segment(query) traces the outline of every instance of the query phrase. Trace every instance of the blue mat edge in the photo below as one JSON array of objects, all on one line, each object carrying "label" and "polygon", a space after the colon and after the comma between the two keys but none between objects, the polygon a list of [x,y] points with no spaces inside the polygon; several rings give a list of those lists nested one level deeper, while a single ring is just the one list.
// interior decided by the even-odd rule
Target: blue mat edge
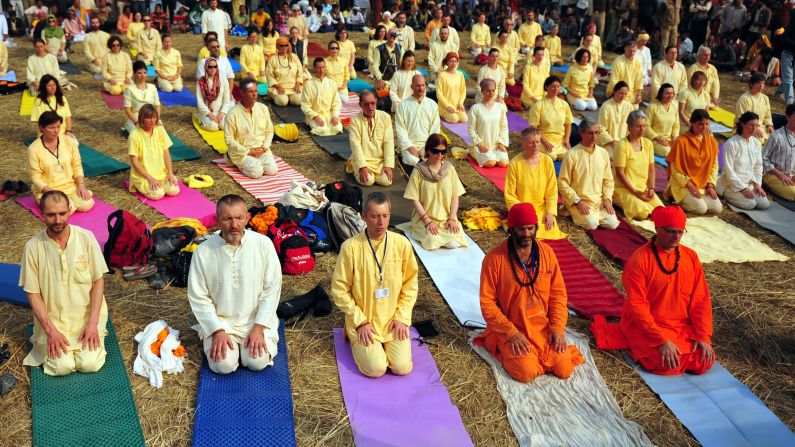
[{"label": "blue mat edge", "polygon": [[19,264],[0,263],[0,300],[14,304],[30,307],[26,293],[18,284],[21,268]]}]

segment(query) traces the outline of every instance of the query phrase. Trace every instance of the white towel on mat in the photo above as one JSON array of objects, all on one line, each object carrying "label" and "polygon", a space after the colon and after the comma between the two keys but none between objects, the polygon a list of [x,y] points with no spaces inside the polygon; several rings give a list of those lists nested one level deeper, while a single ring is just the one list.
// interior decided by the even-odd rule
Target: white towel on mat
[{"label": "white towel on mat", "polygon": [[[151,386],[158,388],[163,387],[163,380],[162,371],[171,374],[178,374],[184,370],[183,357],[174,357],[173,352],[180,344],[179,337],[179,331],[169,327],[162,319],[147,325],[145,329],[137,334],[134,338],[138,345],[137,349],[138,354],[134,362],[133,373],[148,378]],[[169,328],[169,333],[161,345],[161,356],[154,355],[150,346],[157,341],[158,334],[165,328]]]}]

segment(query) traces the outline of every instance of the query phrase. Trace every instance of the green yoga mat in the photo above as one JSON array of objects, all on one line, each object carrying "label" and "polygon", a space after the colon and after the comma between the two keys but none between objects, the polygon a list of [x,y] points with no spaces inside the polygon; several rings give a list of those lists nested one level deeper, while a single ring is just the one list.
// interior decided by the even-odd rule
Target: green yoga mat
[{"label": "green yoga mat", "polygon": [[129,169],[131,165],[119,161],[100,152],[81,143],[79,149],[85,177],[94,177],[111,173],[124,170]]},{"label": "green yoga mat", "polygon": [[106,363],[99,372],[83,374],[78,372],[62,377],[53,377],[45,375],[41,367],[31,368],[32,433],[34,445],[38,447],[59,446],[84,446],[145,447],[145,443],[125,366],[114,329],[109,318],[107,325],[108,335],[104,338],[107,352]]},{"label": "green yoga mat", "polygon": [[172,161],[176,161],[193,160],[201,158],[200,154],[191,148],[186,145],[180,140],[170,133],[169,136],[173,143],[169,150],[171,157]]}]

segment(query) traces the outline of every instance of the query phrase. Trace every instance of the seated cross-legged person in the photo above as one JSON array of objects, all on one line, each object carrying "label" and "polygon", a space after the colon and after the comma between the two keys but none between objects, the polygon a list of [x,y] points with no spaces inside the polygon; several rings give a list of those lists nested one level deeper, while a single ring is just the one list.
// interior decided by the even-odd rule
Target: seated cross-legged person
[{"label": "seated cross-legged person", "polygon": [[55,15],[51,14],[47,16],[46,26],[41,30],[41,38],[45,41],[48,53],[56,57],[59,63],[64,63],[68,61],[68,52],[66,49],[67,40],[65,34],[65,30],[59,25]]},{"label": "seated cross-legged person", "polygon": [[204,130],[211,131],[223,130],[226,116],[235,104],[231,99],[230,92],[228,88],[228,82],[219,76],[218,61],[212,57],[204,58],[205,66],[204,75],[197,82],[196,94],[198,111],[194,115]]},{"label": "seated cross-legged person", "polygon": [[762,180],[763,166],[761,145],[755,134],[758,130],[759,116],[752,112],[744,112],[738,120],[739,133],[728,140],[724,145],[724,160],[722,174],[719,178],[716,187],[718,194],[724,198],[728,203],[742,209],[765,209],[769,208],[769,202],[762,187]]},{"label": "seated cross-legged person", "polygon": [[128,54],[121,51],[122,47],[122,41],[120,37],[116,36],[111,36],[107,42],[109,50],[102,58],[101,69],[103,80],[103,89],[114,96],[123,94],[126,87],[130,85],[133,73],[131,60]]},{"label": "seated cross-legged person", "polygon": [[449,52],[442,61],[442,64],[446,70],[439,72],[436,87],[436,91],[440,117],[447,122],[452,123],[467,122],[466,111],[464,107],[464,102],[466,98],[466,81],[462,73],[457,70],[459,59],[458,54],[454,52]]},{"label": "seated cross-legged person", "polygon": [[101,24],[98,17],[93,17],[90,22],[90,32],[87,33],[83,44],[85,58],[88,62],[86,68],[92,73],[96,75],[101,73],[102,59],[108,51],[107,45],[110,35],[104,31],[100,29]]},{"label": "seated cross-legged person", "polygon": [[291,52],[289,39],[282,37],[277,40],[277,53],[268,60],[266,67],[267,78],[269,86],[268,93],[276,105],[285,106],[289,104],[298,106],[301,102],[301,92],[303,81],[303,67],[297,56]]},{"label": "seated cross-legged person", "polygon": [[470,153],[480,166],[489,168],[494,166],[507,167],[509,161],[507,149],[510,143],[507,121],[507,109],[503,102],[496,102],[497,90],[496,81],[485,77],[480,83],[480,88],[482,100],[470,107],[468,114],[468,132],[472,145]]},{"label": "seated cross-legged person", "polygon": [[158,124],[159,116],[154,106],[146,104],[138,111],[138,124],[128,136],[128,154],[130,158],[130,192],[139,192],[149,199],[154,200],[159,200],[166,196],[174,196],[180,193],[179,182],[173,173],[169,148],[173,143],[164,128]]},{"label": "seated cross-legged person", "polygon": [[561,85],[560,79],[556,76],[549,76],[543,84],[546,95],[533,104],[528,113],[530,126],[535,126],[541,132],[544,154],[550,156],[553,160],[562,158],[567,151],[571,149],[569,142],[573,117],[568,102],[558,97]]},{"label": "seated cross-legged person", "polygon": [[677,99],[679,103],[680,127],[680,132],[685,133],[689,128],[689,123],[690,117],[694,110],[702,109],[706,110],[710,104],[710,95],[706,87],[707,77],[705,73],[700,71],[695,71],[691,77],[690,86],[678,93]]},{"label": "seated cross-legged person", "polygon": [[426,159],[415,166],[405,191],[404,198],[412,201],[414,207],[411,226],[412,238],[421,243],[424,249],[433,250],[441,247],[453,249],[467,246],[462,227],[456,216],[459,204],[459,196],[464,194],[465,190],[453,165],[447,159],[447,143],[443,136],[437,133],[429,135],[424,152]]},{"label": "seated cross-legged person", "polygon": [[[424,76],[418,73],[411,78],[411,86],[412,94],[401,101],[395,114],[395,136],[397,145],[396,149],[400,152],[402,163],[413,166],[425,157],[424,148],[428,135],[440,133],[440,119],[436,102],[425,96],[426,90],[426,84]],[[394,81],[389,88],[395,86]]]},{"label": "seated cross-legged person", "polygon": [[228,147],[227,157],[243,174],[251,178],[259,178],[264,175],[275,175],[279,171],[270,148],[274,134],[273,127],[268,107],[258,101],[257,81],[247,78],[240,81],[239,87],[242,94],[240,101],[235,104],[225,118],[224,129],[225,141]]},{"label": "seated cross-legged person", "polygon": [[344,130],[340,119],[341,103],[337,90],[336,83],[325,75],[325,60],[317,57],[313,62],[313,68],[314,76],[305,83],[302,93],[301,108],[307,123],[313,134],[322,136],[339,134]]},{"label": "seated cross-legged person", "polygon": [[33,195],[38,202],[43,194],[51,190],[57,190],[63,192],[68,198],[68,208],[70,213],[77,211],[84,212],[88,211],[94,207],[93,193],[84,185],[84,173],[77,143],[73,138],[60,138],[62,119],[55,111],[46,111],[41,114],[38,123],[41,136],[33,141],[28,148],[28,161],[31,173]]},{"label": "seated cross-legged person", "polygon": [[325,64],[325,75],[334,82],[341,101],[348,101],[348,90],[347,85],[349,81],[351,73],[350,68],[346,60],[340,54],[342,47],[337,41],[331,41],[328,45],[329,55],[324,58]]},{"label": "seated cross-legged person", "polygon": [[795,140],[795,104],[789,104],[784,111],[787,118],[787,124],[773,132],[763,148],[763,182],[774,194],[783,199],[795,203],[795,146],[790,142]]},{"label": "seated cross-legged person", "polygon": [[135,43],[132,46],[138,51],[137,60],[145,62],[147,66],[152,65],[154,59],[154,55],[162,48],[162,40],[159,31],[151,26],[152,22],[151,16],[146,15],[143,20],[144,28],[137,32]]},{"label": "seated cross-legged person", "polygon": [[125,125],[125,129],[130,135],[138,122],[138,113],[142,106],[148,104],[154,106],[158,116],[160,116],[161,105],[156,87],[152,84],[147,83],[147,67],[143,61],[136,61],[133,65],[133,82],[124,90],[124,105],[127,118]]},{"label": "seated cross-legged person", "polygon": [[567,97],[569,103],[576,111],[593,111],[597,110],[597,103],[593,95],[594,88],[596,83],[595,72],[593,67],[590,62],[591,54],[588,49],[580,49],[575,54],[574,58],[575,64],[571,64],[564,78],[562,86],[566,88],[568,92]]},{"label": "seated cross-legged person", "polygon": [[475,343],[486,348],[502,365],[511,377],[520,382],[529,382],[539,376],[550,373],[561,379],[567,379],[577,365],[584,363],[584,359],[577,347],[566,343],[565,331],[568,314],[566,289],[561,271],[554,251],[536,237],[539,221],[534,207],[528,203],[521,203],[512,207],[508,213],[509,238],[490,250],[483,260],[480,281],[480,305],[486,325],[485,331],[475,339]]},{"label": "seated cross-legged person", "polygon": [[612,156],[614,146],[625,137],[627,133],[626,120],[628,116],[635,108],[627,99],[628,89],[627,84],[620,80],[615,86],[613,92],[612,97],[603,103],[599,109],[598,120],[601,132],[597,140],[597,144],[606,148]]},{"label": "seated cross-legged person", "polygon": [[644,136],[654,143],[654,154],[663,157],[667,156],[673,141],[680,135],[679,126],[678,103],[677,104],[674,88],[671,84],[663,83],[659,89],[656,98],[647,109],[647,124]]},{"label": "seated cross-legged person", "polygon": [[39,83],[39,90],[31,112],[31,121],[36,123],[36,127],[39,135],[41,134],[38,124],[39,119],[42,114],[47,111],[55,111],[62,119],[60,131],[60,135],[67,135],[74,138],[72,131],[72,115],[69,103],[62,90],[57,78],[47,74],[42,77]]},{"label": "seated cross-legged person", "polygon": [[363,111],[352,118],[349,128],[349,140],[352,154],[346,165],[346,172],[352,174],[357,182],[364,186],[371,186],[375,183],[381,186],[388,186],[392,184],[395,153],[394,138],[391,119],[388,113],[376,109],[377,98],[374,92],[366,90],[361,93],[359,103]]},{"label": "seated cross-legged person", "polygon": [[181,92],[183,88],[183,81],[181,77],[182,66],[181,53],[176,49],[172,47],[172,37],[168,34],[164,34],[162,38],[162,48],[155,53],[153,64],[157,77],[157,85],[161,91],[168,92]]},{"label": "seated cross-legged person", "polygon": [[258,44],[259,38],[258,29],[253,27],[248,30],[247,43],[240,50],[240,54],[241,76],[255,79],[259,83],[267,83],[266,69],[266,64],[267,58],[261,45]]},{"label": "seated cross-legged person", "polygon": [[27,60],[26,73],[26,78],[30,92],[34,97],[37,93],[39,88],[39,82],[44,75],[48,74],[58,79],[60,84],[64,86],[69,82],[62,76],[57,59],[53,55],[48,53],[44,41],[39,41],[34,42],[35,53],[29,56]]},{"label": "seated cross-legged person", "polygon": [[[530,108],[536,102],[544,97],[544,83],[550,76],[550,67],[545,58],[545,49],[542,47],[534,47],[532,61],[528,61],[524,68],[522,80],[522,88],[521,101],[524,106]],[[501,52],[501,58],[504,56]]]},{"label": "seated cross-legged person", "polygon": [[570,150],[563,158],[558,179],[558,184],[565,204],[570,213],[575,224],[589,230],[593,230],[600,226],[609,229],[618,228],[619,222],[612,205],[614,185],[609,155],[606,150],[595,143],[599,130],[599,124],[585,119],[580,123],[581,143]]},{"label": "seated cross-legged person", "polygon": [[718,145],[716,139],[709,131],[710,119],[707,111],[703,109],[697,109],[690,115],[690,129],[675,140],[666,161],[668,165],[669,177],[668,184],[664,193],[664,198],[670,198],[688,212],[700,215],[710,212],[718,214],[722,211],[722,205],[717,195],[716,186],[719,167],[718,162]]},{"label": "seated cross-legged person", "polygon": [[749,80],[749,89],[739,97],[736,103],[735,110],[736,115],[739,116],[748,111],[753,112],[759,117],[759,121],[757,130],[754,135],[764,144],[770,134],[774,129],[769,98],[765,95],[764,90],[766,80],[766,76],[762,73],[757,73],[752,74]]},{"label": "seated cross-legged person", "polygon": [[[416,70],[416,60],[414,52],[409,50],[404,52],[400,63],[400,67],[395,72],[390,82],[389,86],[390,98],[392,102],[392,112],[396,112],[401,101],[412,95],[412,85],[414,76],[421,73]],[[434,112],[438,114],[439,111]]]},{"label": "seated cross-legged person", "polygon": [[[488,62],[479,69],[477,77],[477,85],[479,86],[483,79],[492,79],[496,84],[496,101],[500,102],[504,102],[506,94],[506,72],[500,67],[500,60],[504,57],[497,48],[492,48],[487,51],[488,57]],[[475,98],[476,102],[482,102],[482,94],[479,89]]]},{"label": "seated cross-legged person", "polygon": [[[240,196],[230,194],[221,198],[216,205],[216,218],[220,231],[213,234],[195,250],[190,267],[187,293],[190,305],[198,324],[193,327],[199,334],[210,369],[219,374],[231,374],[241,365],[251,371],[260,371],[272,364],[277,352],[279,322],[276,313],[281,291],[282,278],[280,264],[272,242],[268,237],[245,228],[250,218],[246,203]],[[252,81],[255,93],[257,83]]]},{"label": "seated cross-legged person", "polygon": [[616,205],[620,206],[627,218],[643,220],[648,218],[654,208],[664,205],[655,192],[655,173],[653,145],[651,141],[643,136],[647,125],[644,111],[637,110],[630,113],[627,119],[629,133],[627,137],[615,145],[614,151],[613,168],[615,187],[613,194],[613,200]]},{"label": "seated cross-legged person", "polygon": [[622,279],[626,294],[619,328],[629,344],[629,355],[647,371],[661,375],[676,375],[685,373],[702,374],[711,368],[715,360],[715,353],[711,345],[711,337],[713,332],[711,297],[701,264],[695,251],[679,244],[686,227],[686,215],[679,206],[657,207],[650,216],[655,225],[656,236],[635,251],[625,266]]}]

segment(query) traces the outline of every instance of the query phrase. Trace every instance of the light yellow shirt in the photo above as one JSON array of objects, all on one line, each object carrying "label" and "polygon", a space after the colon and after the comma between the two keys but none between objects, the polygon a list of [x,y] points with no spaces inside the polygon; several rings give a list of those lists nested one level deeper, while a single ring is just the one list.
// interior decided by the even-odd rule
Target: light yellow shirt
[{"label": "light yellow shirt", "polygon": [[521,98],[524,104],[529,104],[542,98],[545,94],[543,86],[545,80],[549,77],[550,71],[550,67],[544,60],[540,64],[536,64],[532,61],[526,64],[524,69],[522,81],[523,87]]},{"label": "light yellow shirt", "polygon": [[442,72],[445,68],[443,61],[447,53],[457,51],[457,50],[453,42],[449,38],[446,42],[437,41],[431,43],[428,58],[429,72]]},{"label": "light yellow shirt", "polygon": [[593,45],[587,48],[581,45],[573,52],[571,57],[573,64],[577,64],[574,60],[574,55],[581,49],[585,49],[589,50],[590,54],[590,65],[593,67],[594,71],[602,65],[601,54],[601,49]]},{"label": "light yellow shirt", "polygon": [[259,45],[254,45],[246,44],[241,48],[240,59],[241,70],[243,74],[252,73],[255,77],[259,77],[261,73],[265,71],[266,60],[263,48]]},{"label": "light yellow shirt", "polygon": [[141,29],[137,34],[135,48],[141,53],[146,55],[150,58],[154,56],[154,54],[162,48],[162,41],[159,33],[156,29],[152,28],[148,30]]},{"label": "light yellow shirt", "polygon": [[60,78],[60,71],[57,59],[51,53],[47,53],[42,57],[38,57],[35,53],[28,58],[27,63],[26,77],[28,83],[39,82],[42,76],[48,73],[58,79]]},{"label": "light yellow shirt", "polygon": [[520,26],[518,35],[520,40],[521,46],[525,46],[533,48],[535,45],[535,41],[536,37],[543,34],[540,24],[534,21],[530,23],[525,23]]},{"label": "light yellow shirt", "polygon": [[385,40],[380,40],[374,39],[369,41],[368,45],[368,49],[367,56],[368,67],[372,66],[375,54],[378,50],[377,49],[378,46],[385,42]]},{"label": "light yellow shirt", "polygon": [[552,64],[562,61],[562,45],[561,40],[559,36],[554,36],[548,35],[544,37],[546,52],[549,56]]},{"label": "light yellow shirt", "polygon": [[[46,230],[42,231],[28,241],[25,245],[20,274],[20,286],[28,293],[36,293],[42,296],[48,317],[57,330],[67,339],[70,351],[82,348],[82,342],[79,338],[85,327],[90,316],[90,292],[94,282],[100,279],[108,271],[102,252],[96,239],[92,233],[74,225],[69,225],[69,235],[65,249],[61,250],[60,246],[47,235]],[[40,366],[48,356],[48,338],[38,319],[33,318],[32,349],[22,363],[27,366]],[[97,325],[100,337],[105,337],[108,314],[106,302],[103,295]]]},{"label": "light yellow shirt", "polygon": [[102,60],[102,72],[103,78],[107,81],[111,79],[115,80],[118,84],[123,84],[126,80],[130,80],[132,76],[132,63],[128,54],[123,52],[115,53],[109,51],[104,56]]},{"label": "light yellow shirt", "polygon": [[376,109],[372,127],[368,123],[367,118],[361,113],[352,118],[348,131],[352,154],[346,165],[347,172],[354,173],[365,166],[376,175],[382,174],[384,168],[394,168],[395,145],[391,118],[389,114]]},{"label": "light yellow shirt", "polygon": [[466,192],[454,167],[451,166],[444,178],[435,182],[428,181],[422,176],[418,169],[414,169],[410,177],[403,197],[408,200],[418,200],[422,205],[425,213],[439,228],[438,234],[434,235],[427,231],[424,220],[416,210],[412,211],[411,222],[412,238],[420,243],[425,250],[434,250],[440,248],[451,241],[457,241],[462,248],[468,246],[464,232],[452,233],[443,226],[450,219],[457,220],[456,216],[450,213],[453,198],[459,197]]},{"label": "light yellow shirt", "polygon": [[[512,31],[508,34],[506,43],[514,49],[514,55],[519,52],[522,44],[519,36],[516,31]],[[533,45],[532,41],[530,45]]]},{"label": "light yellow shirt", "polygon": [[337,90],[337,86],[335,82],[326,76],[321,80],[313,76],[305,85],[302,90],[301,109],[304,114],[307,121],[313,120],[316,116],[320,116],[323,120],[328,122],[331,118],[335,117],[339,118],[341,109],[341,102]]},{"label": "light yellow shirt", "polygon": [[109,52],[107,45],[110,35],[102,30],[94,32],[90,32],[86,35],[83,44],[85,58],[90,62],[97,60],[101,61],[105,53]]},{"label": "light yellow shirt", "polygon": [[43,32],[41,37],[46,40],[46,46],[47,50],[50,54],[57,55],[61,48],[66,46],[66,40],[65,35],[59,38],[45,38]]},{"label": "light yellow shirt", "polygon": [[669,103],[667,109],[659,102],[654,100],[647,110],[647,124],[644,136],[650,140],[660,137],[667,139],[672,143],[675,138],[679,136],[679,127],[678,102],[674,100]]},{"label": "light yellow shirt", "polygon": [[484,65],[478,70],[477,81],[478,89],[475,99],[476,102],[481,102],[483,98],[479,87],[480,83],[483,79],[490,79],[496,82],[496,94],[498,98],[500,97],[504,98],[506,94],[506,72],[497,64],[496,68],[492,70],[488,65]]},{"label": "light yellow shirt", "polygon": [[[63,105],[58,105],[55,96],[47,97],[47,101],[42,101],[38,98],[35,99],[31,115],[31,122],[38,122],[41,114],[47,111],[55,111],[62,119],[60,130],[60,135],[64,135],[66,130],[66,119],[72,116],[72,114],[66,96],[63,97]],[[38,129],[38,135],[41,135],[41,131]]]},{"label": "light yellow shirt", "polygon": [[495,101],[488,107],[481,102],[479,102],[471,106],[468,112],[468,133],[473,147],[483,143],[488,149],[496,149],[499,142],[507,149],[510,145],[509,136],[509,131],[507,123],[507,109],[504,104]]},{"label": "light yellow shirt", "polygon": [[79,150],[73,138],[63,137],[58,140],[58,148],[55,155],[44,146],[41,138],[36,138],[28,148],[28,159],[31,176],[32,188],[34,196],[38,202],[43,193],[41,189],[46,188],[62,191],[68,196],[74,195],[78,189],[74,179],[84,176]]},{"label": "light yellow shirt", "polygon": [[446,113],[449,107],[456,108],[463,105],[466,98],[466,82],[462,73],[458,71],[450,72],[446,70],[438,73],[437,86],[437,101],[440,113]]},{"label": "light yellow shirt", "polygon": [[178,71],[184,66],[181,59],[181,53],[172,47],[167,53],[165,49],[161,49],[155,53],[153,65],[156,72],[159,72],[166,76],[172,76],[177,75]]},{"label": "light yellow shirt", "polygon": [[572,207],[578,199],[590,205],[599,205],[604,199],[612,200],[614,185],[609,154],[605,149],[597,145],[592,148],[586,148],[579,143],[564,155],[558,178],[559,188],[565,204]]},{"label": "light yellow shirt", "polygon": [[619,105],[611,98],[604,102],[599,109],[598,122],[601,128],[601,133],[597,139],[597,144],[603,146],[615,141],[619,141],[627,136],[627,125],[626,121],[628,116],[635,108],[630,102],[625,99]]},{"label": "light yellow shirt", "polygon": [[128,42],[136,42],[138,32],[144,28],[144,22],[131,22],[128,26],[128,31],[127,29],[126,37]]},{"label": "light yellow shirt", "polygon": [[397,150],[402,151],[412,147],[416,148],[423,156],[425,143],[430,134],[440,132],[440,119],[438,107],[435,101],[425,96],[419,103],[414,97],[410,96],[400,103],[395,113],[395,135],[397,142]]},{"label": "light yellow shirt", "polygon": [[[415,70],[410,71],[398,69],[394,74],[389,84],[390,97],[392,101],[392,109],[396,110],[401,101],[412,95],[411,85],[413,78],[416,74],[421,74]],[[436,110],[433,111],[437,114]]]},{"label": "light yellow shirt", "polygon": [[704,89],[709,92],[711,97],[716,98],[720,98],[720,81],[717,70],[714,65],[708,64],[706,68],[701,66],[698,62],[696,62],[690,66],[687,71],[687,76],[688,80],[691,78],[694,72],[699,71],[704,72],[707,76],[707,82]]},{"label": "light yellow shirt", "polygon": [[762,93],[753,96],[750,92],[746,91],[737,100],[735,108],[735,114],[739,120],[739,117],[744,113],[749,111],[759,115],[759,126],[766,134],[765,126],[772,125],[772,119],[770,103],[768,96]]},{"label": "light yellow shirt", "polygon": [[280,36],[278,32],[271,36],[264,35],[263,33],[260,37],[260,45],[266,55],[270,56],[276,54],[277,51],[276,46],[276,41]]},{"label": "light yellow shirt", "polygon": [[299,37],[303,39],[307,38],[309,33],[306,18],[302,15],[297,16],[290,16],[288,19],[287,26],[288,32],[292,27],[296,27],[298,29]]},{"label": "light yellow shirt", "polygon": [[407,51],[415,51],[416,46],[414,30],[411,27],[407,26],[400,28],[396,26],[397,31],[399,35],[395,42],[400,44],[404,52]]},{"label": "light yellow shirt", "polygon": [[266,66],[266,70],[269,86],[269,88],[273,88],[277,84],[284,88],[287,94],[293,94],[295,86],[303,84],[303,68],[299,59],[295,54],[289,53],[286,57],[282,57],[277,54],[271,57],[268,61]]},{"label": "light yellow shirt", "polygon": [[[627,137],[616,144],[614,150],[613,163],[614,167],[613,171],[615,180],[618,178],[615,174],[615,168],[620,167],[624,168],[624,174],[626,178],[635,190],[646,191],[648,187],[649,170],[654,162],[654,149],[652,141],[644,137],[641,137],[641,151],[635,152]],[[615,187],[615,192],[622,192],[628,195],[632,195],[629,189],[620,181],[615,181]]]},{"label": "light yellow shirt", "polygon": [[570,107],[567,102],[559,98],[552,98],[544,97],[533,104],[528,113],[528,120],[529,124],[536,127],[540,132],[543,139],[555,146],[562,144],[565,133],[564,125],[571,125],[573,118]]},{"label": "light yellow shirt", "polygon": [[[539,163],[534,167],[530,167],[520,153],[512,158],[508,167],[505,180],[505,189],[504,193],[506,205],[508,209],[519,203],[531,203],[537,211],[540,222],[545,214],[557,215],[558,187],[553,161],[550,157],[539,155]],[[541,239],[558,239],[565,237],[556,224],[551,231],[547,231],[544,225],[539,225],[536,236]]]},{"label": "light yellow shirt", "polygon": [[627,98],[631,103],[637,94],[641,92],[643,88],[643,71],[642,62],[640,58],[636,56],[629,60],[622,54],[615,59],[613,63],[606,92],[607,97],[612,96],[613,89],[616,83],[623,80],[627,83],[629,92]]},{"label": "light yellow shirt", "polygon": [[[210,57],[210,53],[208,48],[203,46],[199,51],[197,58],[200,61],[207,58],[208,57]],[[226,53],[225,48],[222,46],[220,49],[220,56],[227,56]],[[274,40],[274,46],[275,44],[275,40],[280,36],[277,36]]]},{"label": "light yellow shirt", "polygon": [[356,47],[354,43],[349,39],[341,42],[339,41],[337,42],[340,48],[338,58],[345,62],[349,67],[351,64],[351,58],[355,58],[356,51]]},{"label": "light yellow shirt", "polygon": [[[162,181],[166,180],[168,173],[167,167],[165,161],[165,157],[173,143],[165,130],[162,126],[155,126],[151,135],[148,134],[140,128],[136,127],[128,138],[128,155],[137,157],[137,160],[145,171],[157,180]],[[130,170],[130,181],[129,192],[149,190],[149,181],[132,167]]]},{"label": "light yellow shirt", "polygon": [[569,69],[566,74],[563,81],[562,86],[567,89],[569,93],[568,97],[571,104],[576,98],[570,94],[574,93],[581,99],[588,99],[593,98],[593,94],[588,95],[595,87],[595,79],[593,66],[589,64],[584,66],[576,63],[569,65]]},{"label": "light yellow shirt", "polygon": [[[367,233],[363,232],[345,241],[340,248],[340,254],[331,280],[331,292],[332,300],[345,316],[345,328],[349,339],[356,339],[356,327],[368,322],[373,325],[375,340],[382,343],[394,340],[394,333],[389,330],[390,323],[395,320],[407,325],[412,324],[412,310],[417,298],[418,288],[418,268],[411,244],[405,236],[388,231],[381,241],[368,240]],[[376,289],[388,289],[388,296],[381,298],[375,298]],[[374,249],[383,270],[383,284],[380,280],[379,269],[373,254]]]},{"label": "light yellow shirt", "polygon": [[6,44],[0,40],[0,74],[5,74],[8,70],[9,65],[8,62],[8,52]]},{"label": "light yellow shirt", "polygon": [[[475,23],[472,27],[470,34],[470,40],[472,44],[480,45],[482,47],[490,47],[491,43],[491,35],[489,26],[486,24]],[[484,48],[484,52],[486,52],[488,48]]]},{"label": "light yellow shirt", "polygon": [[152,84],[145,84],[145,89],[140,89],[134,82],[126,88],[124,92],[124,108],[132,108],[134,113],[138,113],[142,106],[146,104],[150,104],[154,106],[160,105],[159,96],[156,87]]},{"label": "light yellow shirt", "polygon": [[494,47],[500,51],[498,60],[497,65],[505,72],[506,76],[513,76],[515,72],[516,58],[516,53],[514,48],[507,43],[505,45],[501,45],[500,46],[498,42]]},{"label": "light yellow shirt", "polygon": [[350,77],[349,66],[346,61],[346,60],[339,56],[335,59],[331,57],[325,58],[326,66],[326,76],[332,80],[335,84],[337,89],[347,89],[347,85]]},{"label": "light yellow shirt", "polygon": [[666,60],[662,60],[653,66],[652,73],[652,88],[651,97],[655,98],[662,84],[667,83],[672,85],[676,94],[687,88],[689,79],[684,65],[679,62],[675,62],[672,68]]},{"label": "light yellow shirt", "polygon": [[[381,73],[380,64],[381,66],[381,51],[377,49],[373,55],[373,64],[370,68],[370,72],[373,78],[377,81],[383,79],[383,73]],[[399,53],[398,50],[398,43],[395,43],[393,47],[390,48],[388,44],[385,44],[386,50],[388,55],[387,60],[389,61],[392,55],[394,55],[395,66],[399,68],[403,51],[402,47]]]},{"label": "light yellow shirt", "polygon": [[251,114],[239,101],[225,117],[224,126],[224,138],[228,147],[227,156],[236,166],[240,167],[251,149],[262,148],[269,150],[273,139],[273,126],[267,106],[258,102],[254,103]]},{"label": "light yellow shirt", "polygon": [[[710,100],[709,92],[705,88],[699,93],[695,90],[689,87],[678,94],[677,100],[680,105],[684,103],[684,115],[689,118],[694,110],[701,109],[707,110],[709,106]],[[690,129],[689,122],[680,122],[680,128],[682,134]]]}]

